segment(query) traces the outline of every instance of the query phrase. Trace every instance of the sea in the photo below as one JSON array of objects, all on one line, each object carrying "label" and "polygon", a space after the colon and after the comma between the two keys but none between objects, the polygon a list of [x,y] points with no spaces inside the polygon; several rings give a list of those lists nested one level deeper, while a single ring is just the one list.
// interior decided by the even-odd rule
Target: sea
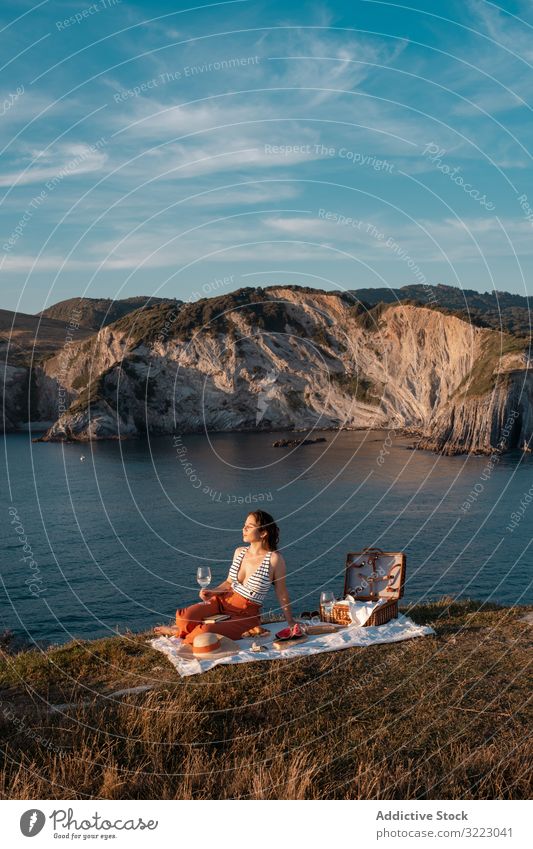
[{"label": "sea", "polygon": [[[22,432],[5,436],[2,455],[2,518],[0,522],[1,604],[0,627],[19,639],[41,646],[144,630],[173,620],[176,608],[198,600],[197,566],[210,565],[214,586],[226,578],[234,549],[242,543],[242,528],[249,510],[262,509],[271,514],[281,529],[280,547],[287,564],[287,583],[294,614],[317,609],[321,590],[332,590],[338,599],[343,595],[346,554],[369,546],[407,554],[404,604],[426,603],[446,596],[512,605],[532,604],[533,454],[448,457],[413,449],[411,440],[390,431],[342,431],[313,432],[326,441],[298,447],[273,447],[275,439],[303,438],[307,435],[283,432],[177,434],[141,440],[65,444],[33,442],[36,433]],[[264,612],[280,613],[273,589],[264,604]]]}]

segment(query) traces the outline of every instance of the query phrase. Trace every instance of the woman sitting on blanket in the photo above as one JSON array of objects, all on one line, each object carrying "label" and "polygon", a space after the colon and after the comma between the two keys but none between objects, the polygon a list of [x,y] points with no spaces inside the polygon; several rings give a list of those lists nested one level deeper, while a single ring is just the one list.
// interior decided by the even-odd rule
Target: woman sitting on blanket
[{"label": "woman sitting on blanket", "polygon": [[[260,625],[261,606],[272,582],[290,629],[297,635],[298,627],[292,615],[286,584],[286,565],[283,556],[276,550],[279,539],[279,529],[271,515],[264,511],[258,510],[247,515],[243,529],[243,539],[249,546],[236,548],[227,579],[213,589],[202,589],[199,594],[202,601],[177,610],[175,626],[159,626],[154,629],[156,634],[178,636],[190,645],[196,635],[210,631],[237,640],[247,631]],[[228,614],[230,619],[206,624],[203,620],[217,614]]]}]

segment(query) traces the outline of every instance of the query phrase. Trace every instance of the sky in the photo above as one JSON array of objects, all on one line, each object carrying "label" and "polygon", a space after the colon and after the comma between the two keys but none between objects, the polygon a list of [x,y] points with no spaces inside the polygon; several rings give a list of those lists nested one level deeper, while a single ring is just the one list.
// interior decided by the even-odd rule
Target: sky
[{"label": "sky", "polygon": [[499,4],[478,0],[393,3],[364,0],[345,2],[260,2],[244,0],[202,4],[106,0],[3,2],[0,13],[2,72],[0,78],[0,308],[32,313],[72,296],[121,298],[139,294],[190,300],[228,293],[244,286],[295,284],[330,290],[442,283],[467,289],[533,294],[533,177],[532,173],[533,5],[529,0]]}]

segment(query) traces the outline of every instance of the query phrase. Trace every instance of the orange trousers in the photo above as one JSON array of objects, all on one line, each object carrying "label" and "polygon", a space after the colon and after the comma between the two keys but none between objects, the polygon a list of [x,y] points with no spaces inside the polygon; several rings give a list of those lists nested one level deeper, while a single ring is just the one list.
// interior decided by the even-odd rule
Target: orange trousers
[{"label": "orange trousers", "polygon": [[[184,639],[186,643],[191,644],[195,636],[201,633],[212,632],[217,633],[235,640],[239,639],[245,631],[260,624],[260,616],[261,606],[250,601],[231,590],[213,597],[208,601],[193,604],[176,610],[176,625],[180,630],[179,637]],[[217,623],[204,623],[203,619],[216,614],[229,614],[231,618]]]}]

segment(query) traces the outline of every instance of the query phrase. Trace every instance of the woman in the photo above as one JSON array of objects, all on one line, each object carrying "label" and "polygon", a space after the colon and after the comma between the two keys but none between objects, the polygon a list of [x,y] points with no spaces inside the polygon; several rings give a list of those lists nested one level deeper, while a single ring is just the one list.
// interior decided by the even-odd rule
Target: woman
[{"label": "woman", "polygon": [[[240,638],[244,632],[260,624],[261,606],[272,582],[290,629],[296,625],[292,613],[286,585],[286,565],[283,556],[276,550],[279,539],[279,529],[271,515],[264,511],[258,510],[248,514],[243,529],[243,539],[249,546],[236,548],[227,579],[213,589],[202,589],[199,597],[204,601],[176,610],[176,626],[159,626],[154,629],[156,634],[178,636],[190,645],[199,633],[214,632],[235,640]],[[206,624],[203,620],[217,614],[229,614],[230,619]]]}]

